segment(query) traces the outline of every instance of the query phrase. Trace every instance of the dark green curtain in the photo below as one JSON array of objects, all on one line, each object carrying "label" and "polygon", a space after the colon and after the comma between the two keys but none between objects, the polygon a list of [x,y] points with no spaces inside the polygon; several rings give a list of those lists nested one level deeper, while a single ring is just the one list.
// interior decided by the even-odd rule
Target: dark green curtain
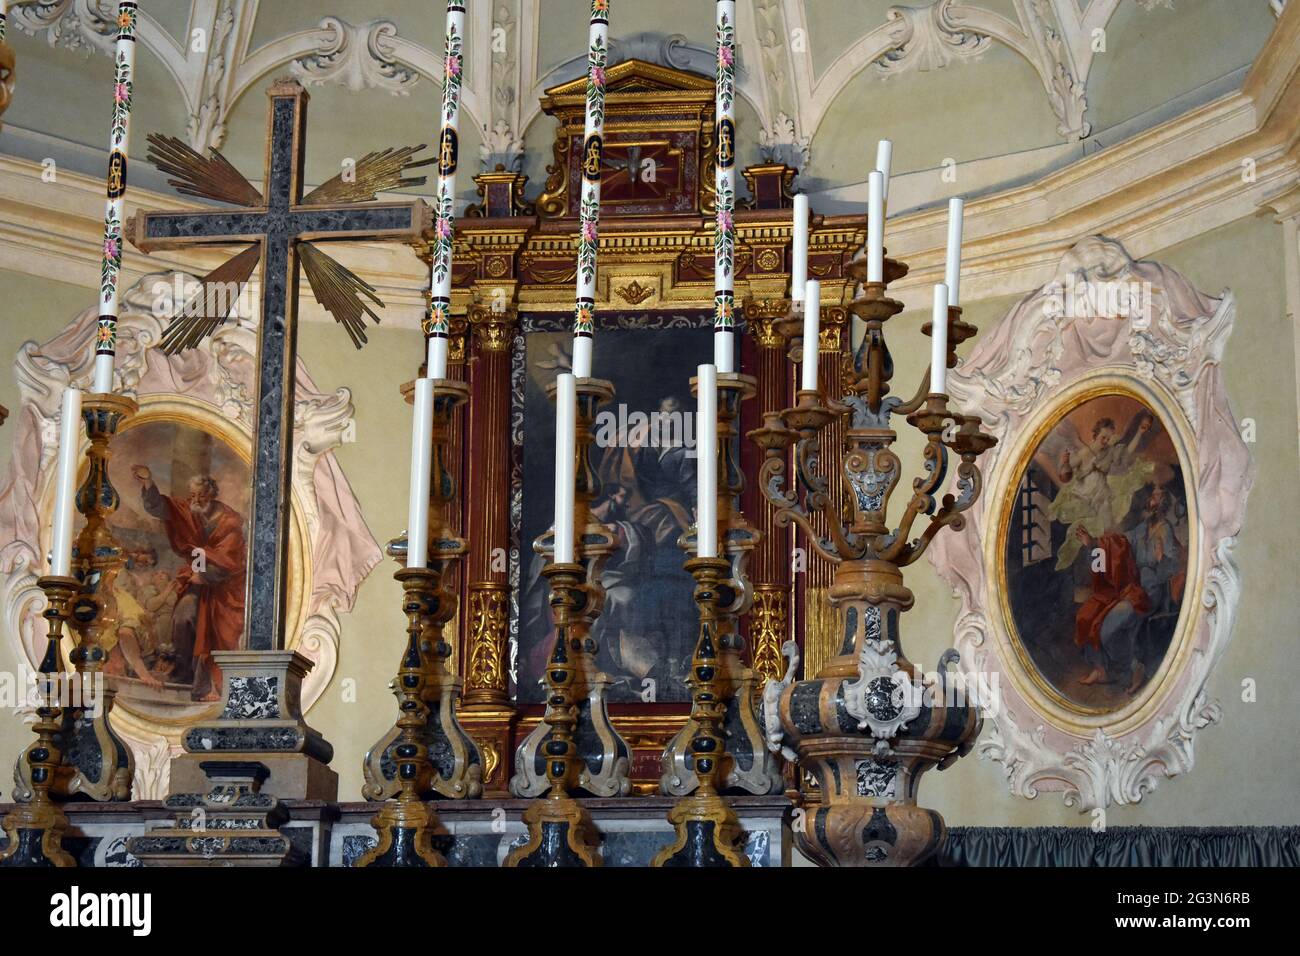
[{"label": "dark green curtain", "polygon": [[1031,828],[976,827],[951,827],[935,862],[941,866],[1033,867],[1038,866],[1110,867],[1300,866],[1300,827],[1114,827],[1100,833],[1082,826]]}]

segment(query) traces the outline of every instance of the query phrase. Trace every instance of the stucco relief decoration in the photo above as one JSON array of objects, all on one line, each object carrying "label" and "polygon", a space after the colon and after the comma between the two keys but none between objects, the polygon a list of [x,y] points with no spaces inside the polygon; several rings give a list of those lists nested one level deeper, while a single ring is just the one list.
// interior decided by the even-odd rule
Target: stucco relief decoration
[{"label": "stucco relief decoration", "polygon": [[373,87],[387,90],[395,95],[406,96],[419,81],[419,72],[395,59],[394,41],[398,35],[398,27],[389,20],[374,20],[355,26],[336,16],[328,16],[320,21],[317,50],[292,62],[290,71],[306,85],[318,85],[331,81],[340,83],[353,93]]},{"label": "stucco relief decoration", "polygon": [[938,0],[924,7],[894,6],[889,8],[886,15],[890,22],[889,33],[895,47],[873,63],[876,71],[887,76],[912,69],[927,71],[941,68],[956,60],[977,57],[986,52],[992,42],[991,38],[965,27],[959,13],[953,10],[952,0]]},{"label": "stucco relief decoration", "polygon": [[1055,791],[1080,811],[1141,802],[1163,780],[1192,770],[1196,735],[1223,715],[1206,684],[1231,638],[1241,589],[1233,551],[1257,468],[1229,404],[1220,364],[1235,322],[1236,302],[1230,289],[1213,298],[1166,265],[1132,259],[1118,241],[1089,236],[1064,256],[1052,281],[1020,300],[949,377],[949,390],[959,406],[979,409],[986,428],[999,439],[988,466],[988,492],[971,512],[969,533],[936,540],[930,558],[962,602],[955,635],[961,670],[989,708],[979,752],[1002,765],[1011,793],[1028,798]]},{"label": "stucco relief decoration", "polygon": [[[169,315],[161,297],[184,301],[198,279],[182,273],[166,272],[143,276],[123,296],[117,351],[117,388],[141,406],[114,440],[110,474],[123,502],[109,523],[129,559],[115,586],[119,609],[129,607],[118,630],[133,627],[119,665],[104,668],[118,693],[111,720],[136,754],[135,797],[156,800],[166,794],[169,756],[178,752],[182,729],[214,708],[198,668],[184,652],[186,611],[182,610],[193,565],[176,551],[179,532],[160,496],[181,502],[196,487],[217,487],[218,504],[247,519],[248,477],[255,409],[256,329],[244,320],[231,321],[196,348],[170,358],[157,348]],[[342,614],[351,610],[360,584],[383,557],[333,451],[350,438],[354,411],[348,389],[321,393],[300,361],[297,369],[287,643],[315,663],[302,688],[304,711],[318,700],[337,670]],[[12,459],[0,493],[0,594],[8,639],[18,659],[33,671],[43,652],[42,593],[35,582],[46,566],[62,390],[70,383],[89,388],[96,310],[91,307],[46,343],[25,342],[13,363],[21,399],[11,424]]]}]

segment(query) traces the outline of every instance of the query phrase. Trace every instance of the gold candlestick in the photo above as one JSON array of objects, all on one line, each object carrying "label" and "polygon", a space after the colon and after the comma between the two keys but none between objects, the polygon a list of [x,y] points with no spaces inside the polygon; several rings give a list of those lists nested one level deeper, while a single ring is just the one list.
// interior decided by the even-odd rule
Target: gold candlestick
[{"label": "gold candlestick", "polygon": [[[731,760],[718,788],[723,791],[766,795],[784,792],[784,779],[779,760],[766,749],[763,730],[755,708],[757,676],[744,662],[745,641],[739,630],[739,619],[751,610],[754,589],[748,574],[749,557],[760,541],[760,533],[749,524],[739,505],[746,484],[738,459],[735,438],[741,403],[755,394],[756,382],[751,376],[735,373],[717,374],[718,493],[716,509],[719,545],[727,571],[722,580],[728,598],[714,608],[718,673],[723,691],[723,739],[729,751],[746,754],[744,760]],[[692,766],[691,745],[697,730],[693,716],[669,742],[661,756],[660,791],[667,795],[685,797],[699,786]],[[689,530],[678,542],[690,557],[696,555],[696,533]],[[694,377],[691,381],[693,393],[699,387]]]},{"label": "gold candlestick", "polygon": [[592,594],[581,563],[551,563],[542,570],[551,587],[551,611],[557,637],[546,669],[547,705],[542,724],[548,731],[542,747],[548,791],[545,797],[532,803],[522,817],[527,828],[528,842],[510,852],[505,861],[505,867],[601,867],[600,837],[588,812],[571,795],[585,772],[585,761],[574,740],[581,703],[590,695],[587,672],[583,664],[589,653],[586,612]]},{"label": "gold candlestick", "polygon": [[674,805],[668,818],[675,828],[675,842],[658,852],[651,865],[655,867],[748,867],[750,863],[743,851],[743,834],[738,819],[720,792],[735,762],[727,749],[723,729],[729,701],[737,691],[734,679],[721,668],[725,635],[721,633],[723,614],[721,608],[734,604],[735,594],[724,581],[730,566],[726,558],[696,558],[689,559],[684,565],[697,581],[694,597],[699,611],[699,635],[693,656],[690,683],[692,691],[691,721],[694,729],[689,745],[697,788]]},{"label": "gold candlestick", "polygon": [[[584,794],[601,797],[627,796],[631,793],[630,766],[631,750],[611,722],[605,698],[610,681],[596,666],[597,643],[591,632],[603,609],[605,591],[600,582],[604,566],[619,545],[616,533],[592,514],[592,506],[600,497],[601,481],[591,462],[592,433],[597,407],[613,398],[613,387],[608,381],[582,377],[576,380],[577,404],[575,437],[576,453],[574,518],[576,563],[582,570],[582,599],[574,604],[573,628],[582,638],[567,652],[570,665],[576,669],[575,685],[583,688],[576,700],[576,735],[582,750],[576,789]],[[510,790],[515,797],[539,797],[552,787],[543,769],[550,726],[543,720],[517,748]],[[548,531],[533,544],[535,552],[553,559],[553,532]],[[555,382],[547,387],[551,398],[555,399]]]},{"label": "gold candlestick", "polygon": [[400,715],[393,729],[366,754],[364,794],[388,797],[372,821],[379,843],[356,862],[355,866],[412,867],[448,865],[433,843],[445,835],[430,799],[472,799],[482,795],[482,761],[477,747],[455,715],[462,682],[446,666],[452,652],[444,631],[458,608],[458,596],[452,585],[451,571],[465,552],[465,542],[448,531],[445,518],[457,498],[457,487],[447,462],[453,411],[468,399],[468,385],[457,380],[435,379],[430,496],[431,529],[427,568],[403,568],[394,575],[404,588],[403,609],[407,616],[407,641],[395,683]]},{"label": "gold candlestick", "polygon": [[[101,698],[92,710],[77,705],[63,709],[60,716],[63,760],[73,762],[55,774],[51,792],[64,799],[77,795],[97,801],[129,801],[134,770],[134,755],[113,729],[109,719],[116,693],[108,687],[102,672],[109,656],[103,645],[104,637],[116,629],[119,618],[113,586],[127,559],[108,524],[121,500],[109,477],[110,444],[124,421],[138,411],[138,404],[125,396],[109,393],[86,395],[81,411],[90,443],[87,453],[88,475],[76,494],[76,505],[86,522],[74,542],[72,570],[81,585],[68,610],[68,621],[78,640],[69,656],[82,688],[90,688]],[[28,767],[20,760],[17,770],[18,780],[29,789],[32,785]]]},{"label": "gold candlestick", "polygon": [[53,797],[53,788],[63,766],[64,753],[59,745],[64,728],[63,711],[60,705],[61,690],[66,690],[61,642],[71,603],[81,585],[75,577],[50,575],[39,578],[37,582],[48,598],[44,616],[48,623],[46,652],[39,667],[37,680],[42,697],[33,729],[38,737],[20,757],[20,765],[26,767],[31,793],[29,800],[16,806],[3,820],[3,829],[8,839],[6,849],[0,855],[0,867],[34,866],[55,867],[75,867],[76,861],[61,845],[69,824],[68,818]]},{"label": "gold candlestick", "polygon": [[378,835],[378,843],[357,860],[354,866],[443,867],[448,863],[432,843],[435,838],[446,836],[431,803],[426,801],[431,792],[434,772],[424,734],[438,691],[437,676],[442,663],[434,647],[442,642],[442,628],[454,609],[456,596],[442,586],[442,574],[431,568],[403,568],[394,575],[404,589],[403,609],[407,616],[407,644],[397,676],[397,692],[401,716],[397,722],[398,737],[391,749],[396,766],[395,779],[399,789],[396,797],[385,801],[371,822]]}]

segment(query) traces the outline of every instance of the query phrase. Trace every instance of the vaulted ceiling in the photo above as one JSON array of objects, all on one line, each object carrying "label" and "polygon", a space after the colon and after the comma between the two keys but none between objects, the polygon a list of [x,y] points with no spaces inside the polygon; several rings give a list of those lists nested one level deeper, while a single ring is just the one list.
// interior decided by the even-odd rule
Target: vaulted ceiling
[{"label": "vaulted ceiling", "polygon": [[[894,208],[922,205],[959,188],[941,173],[962,166],[961,192],[990,188],[1052,169],[1237,87],[1272,27],[1283,0],[918,0],[908,7],[883,0],[739,0],[739,17],[742,161],[775,156],[802,168],[804,187],[822,192],[823,207],[856,199],[878,137],[892,137],[902,184]],[[444,5],[438,0],[274,0],[142,0],[136,112],[140,127],[181,136],[197,148],[217,146],[250,175],[261,169],[265,100],[256,94],[272,77],[293,72],[313,89],[309,180],[317,183],[336,173],[341,161],[382,145],[430,141],[436,119]],[[495,0],[470,4],[462,150],[487,164],[519,165],[537,181],[550,155],[551,123],[537,108],[543,89],[581,73],[586,46],[584,0]],[[113,44],[107,0],[11,0],[11,38],[19,57],[20,90],[7,116],[0,150],[30,154],[58,150],[99,170],[110,72],[103,57]],[[613,0],[612,60],[635,57],[706,73],[712,72],[712,4],[691,0]],[[143,136],[136,136],[132,152],[143,153]]]}]

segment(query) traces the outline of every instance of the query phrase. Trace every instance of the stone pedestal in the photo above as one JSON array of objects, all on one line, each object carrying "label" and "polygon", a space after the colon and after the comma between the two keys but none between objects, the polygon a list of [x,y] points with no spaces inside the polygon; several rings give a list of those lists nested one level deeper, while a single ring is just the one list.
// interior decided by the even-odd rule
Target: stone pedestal
[{"label": "stone pedestal", "polygon": [[333,755],[332,747],[319,733],[308,726],[301,713],[300,688],[313,663],[294,651],[216,651],[214,657],[223,674],[223,709],[217,718],[188,728],[181,742],[186,752],[171,761],[170,795],[207,793],[212,787],[212,775],[205,768],[222,762],[241,763],[255,760],[266,768],[267,778],[259,785],[261,793],[280,799],[335,801],[338,794],[338,776],[327,764]]},{"label": "stone pedestal", "polygon": [[200,768],[214,783],[206,794],[174,793],[164,801],[164,807],[175,814],[173,824],[127,840],[127,851],[146,866],[196,867],[213,866],[242,866],[271,867],[308,865],[310,858],[280,829],[289,819],[289,811],[278,799],[260,790],[270,773],[265,765],[254,760],[203,761]]}]

